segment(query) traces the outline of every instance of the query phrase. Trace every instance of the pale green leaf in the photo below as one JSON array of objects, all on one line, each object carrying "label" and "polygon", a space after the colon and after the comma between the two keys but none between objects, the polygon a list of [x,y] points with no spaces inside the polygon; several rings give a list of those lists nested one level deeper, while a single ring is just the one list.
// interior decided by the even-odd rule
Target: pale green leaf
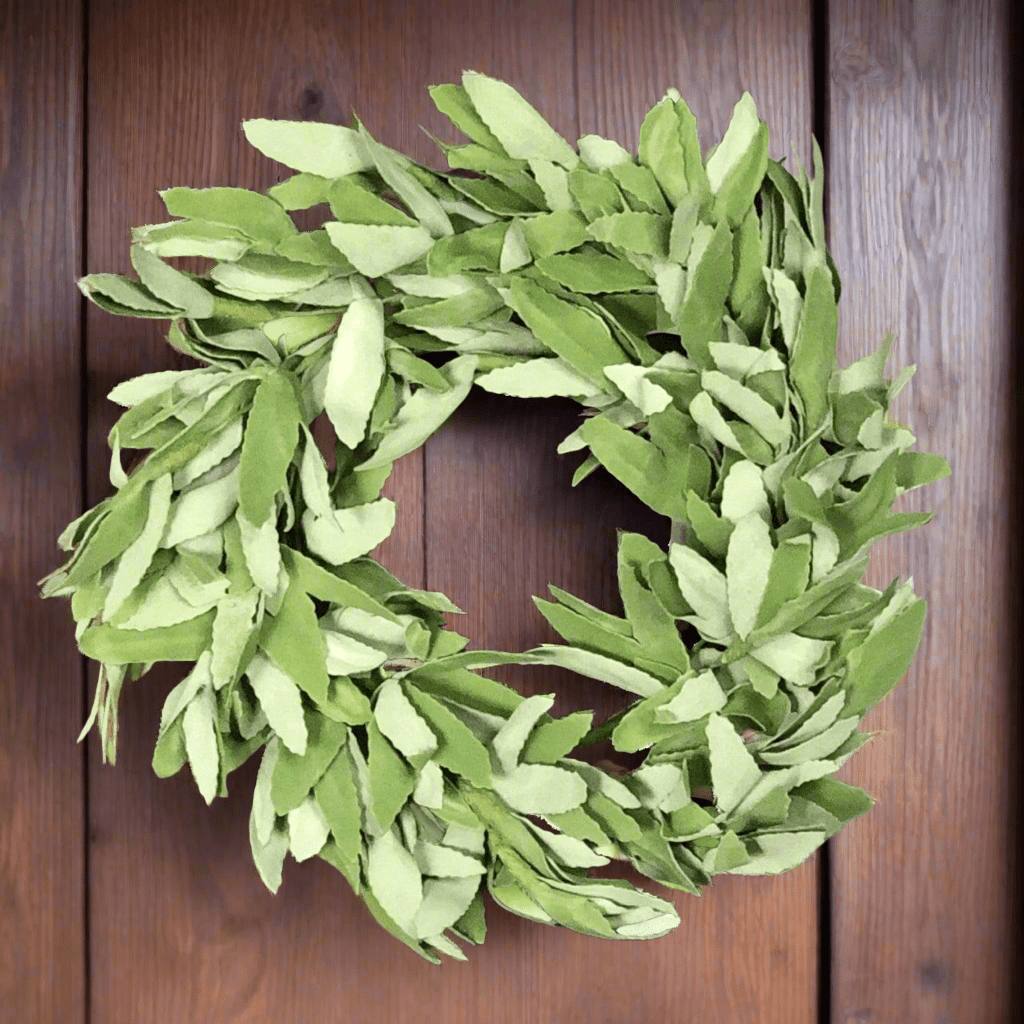
[{"label": "pale green leaf", "polygon": [[326,842],[330,832],[328,821],[313,795],[309,795],[299,806],[288,813],[289,846],[293,856],[299,862],[306,860],[320,852]]},{"label": "pale green leaf", "polygon": [[554,396],[589,397],[600,392],[591,380],[578,372],[566,361],[558,357],[528,360],[493,370],[478,377],[475,383],[486,391],[518,397],[550,397]]},{"label": "pale green leaf", "polygon": [[257,698],[272,728],[287,748],[300,756],[305,753],[308,736],[302,708],[301,692],[292,679],[267,657],[257,653],[246,668],[246,674]]},{"label": "pale green leaf", "polygon": [[492,748],[499,765],[504,772],[511,772],[518,763],[527,740],[542,716],[548,712],[554,703],[554,695],[533,695],[522,702],[509,717],[492,740]]},{"label": "pale green leaf", "polygon": [[472,386],[477,357],[472,355],[458,356],[440,370],[452,386],[448,391],[438,392],[422,387],[402,406],[374,454],[356,468],[360,470],[374,469],[392,462],[418,447],[443,424],[462,402]]},{"label": "pale green leaf", "polygon": [[185,710],[183,724],[185,744],[192,772],[199,790],[208,805],[217,794],[220,771],[219,755],[215,724],[216,704],[212,690],[205,686],[195,696]]},{"label": "pale green leaf", "polygon": [[726,697],[719,682],[711,670],[706,670],[687,679],[680,690],[671,700],[657,708],[654,713],[655,721],[664,724],[696,721],[713,712],[719,711],[726,705]]},{"label": "pale green leaf", "polygon": [[520,764],[510,772],[495,776],[493,784],[496,792],[513,810],[528,814],[546,814],[567,812],[581,805],[587,796],[587,785],[581,776],[574,772],[553,766],[533,764]]},{"label": "pale green leaf", "polygon": [[256,391],[246,424],[239,467],[238,498],[240,509],[249,523],[257,527],[262,526],[274,513],[276,496],[286,483],[286,474],[298,442],[301,414],[294,389],[286,376],[280,373],[270,373],[262,380]]},{"label": "pale green leaf", "polygon": [[766,588],[774,551],[768,525],[759,511],[751,511],[738,520],[730,536],[726,558],[726,573],[729,611],[734,630],[741,639],[745,639],[754,628]]},{"label": "pale green leaf", "polygon": [[597,653],[577,648],[549,644],[544,644],[525,653],[529,663],[555,665],[610,684],[641,696],[649,696],[662,691],[664,685],[653,676],[635,667]]},{"label": "pale green leaf", "polygon": [[111,619],[143,579],[159,546],[169,514],[172,484],[170,475],[165,474],[153,482],[149,489],[149,504],[146,521],[141,533],[121,555],[114,571],[103,607],[102,615],[105,620]]},{"label": "pale green leaf", "polygon": [[325,397],[326,410],[338,438],[350,448],[355,448],[363,439],[384,371],[384,331],[382,306],[378,300],[360,299],[353,303],[343,316],[332,346]]},{"label": "pale green leaf", "polygon": [[728,589],[725,575],[696,551],[680,544],[671,543],[669,547],[669,559],[683,597],[695,611],[701,631],[716,639],[723,640],[733,632],[728,607]]},{"label": "pale green leaf", "polygon": [[538,158],[550,160],[568,169],[573,168],[580,160],[572,148],[512,86],[477,72],[465,71],[462,77],[463,87],[478,115],[509,156],[521,159]]},{"label": "pale green leaf", "polygon": [[384,910],[398,926],[414,935],[416,915],[423,900],[422,878],[413,856],[401,843],[392,831],[386,831],[370,846],[367,863],[367,879],[373,894]]},{"label": "pale green leaf", "polygon": [[379,277],[412,263],[429,250],[434,240],[428,232],[419,227],[408,226],[343,223],[331,221],[324,225],[333,245],[363,274],[372,278]]},{"label": "pale green leaf", "polygon": [[238,465],[229,472],[208,483],[197,485],[181,493],[172,503],[160,545],[164,548],[171,548],[182,542],[208,533],[220,526],[232,515],[238,505],[240,476]]},{"label": "pale green leaf", "polygon": [[328,178],[339,178],[372,168],[373,164],[364,141],[356,131],[342,126],[317,122],[258,119],[242,120],[242,127],[248,142],[265,155],[293,169]]},{"label": "pale green leaf", "polygon": [[329,515],[318,516],[309,509],[303,515],[302,524],[309,550],[331,564],[340,565],[366,554],[388,537],[394,528],[396,505],[391,499],[380,498],[375,501],[334,511]]},{"label": "pale green leaf", "polygon": [[761,779],[761,773],[752,755],[730,721],[715,712],[709,717],[706,729],[710,752],[712,787],[716,805],[722,813],[729,814]]},{"label": "pale green leaf", "polygon": [[381,733],[409,760],[429,758],[436,750],[438,745],[437,738],[406,696],[398,682],[390,678],[384,682],[378,690],[374,710],[374,716]]},{"label": "pale green leaf", "polygon": [[234,227],[253,238],[275,243],[298,231],[286,211],[276,202],[267,196],[240,188],[222,187],[199,189],[176,187],[159,193],[171,216],[197,219]]}]

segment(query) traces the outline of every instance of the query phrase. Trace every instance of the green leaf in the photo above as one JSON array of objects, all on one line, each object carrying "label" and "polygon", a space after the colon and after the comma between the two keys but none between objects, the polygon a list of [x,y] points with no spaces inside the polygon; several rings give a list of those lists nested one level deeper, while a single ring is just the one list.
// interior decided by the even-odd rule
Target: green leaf
[{"label": "green leaf", "polygon": [[121,555],[115,568],[103,606],[102,616],[107,621],[119,610],[129,596],[141,582],[147,571],[158,548],[166,523],[170,507],[171,489],[171,478],[168,473],[154,481],[148,490],[149,505],[143,530]]},{"label": "green leaf", "polygon": [[503,220],[495,223],[453,234],[436,240],[427,255],[427,266],[430,273],[440,277],[457,274],[473,269],[498,271],[506,237],[509,227]]},{"label": "green leaf", "polygon": [[408,697],[438,739],[438,748],[432,757],[438,764],[467,779],[476,786],[489,789],[491,782],[491,762],[487,749],[466,725],[446,706],[416,685],[410,685],[406,691]]},{"label": "green leaf", "polygon": [[687,355],[698,367],[707,368],[712,364],[708,344],[720,340],[726,300],[730,290],[733,274],[732,236],[726,221],[722,220],[713,230],[707,225],[700,225],[695,229],[687,262],[686,288],[680,307],[673,317]]},{"label": "green leaf", "polygon": [[254,629],[254,617],[257,610],[259,598],[258,592],[254,589],[243,595],[224,598],[218,602],[212,627],[211,646],[211,674],[214,688],[219,689],[232,682],[237,676],[243,655]]},{"label": "green leaf", "polygon": [[524,747],[532,731],[539,721],[550,709],[554,702],[554,695],[533,695],[522,702],[498,731],[493,740],[491,745],[500,768],[505,772],[512,772],[519,762]]},{"label": "green leaf", "polygon": [[851,651],[847,657],[846,686],[849,692],[846,714],[862,715],[886,696],[908,671],[921,640],[927,606],[924,600],[916,599],[884,626]]},{"label": "green leaf", "polygon": [[[424,880],[424,895],[414,923],[416,934],[434,943],[445,929],[454,926],[470,907],[479,889],[479,877],[431,879]],[[452,955],[462,952],[453,944],[448,951]]]},{"label": "green leaf", "polygon": [[315,122],[259,119],[242,120],[242,128],[249,143],[265,155],[296,170],[328,178],[336,178],[371,169],[373,165],[364,142],[356,131],[342,126]]},{"label": "green leaf", "polygon": [[755,104],[749,93],[745,92],[735,107],[729,126],[721,142],[707,161],[706,170],[709,184],[714,198],[713,216],[717,219],[724,217],[735,227],[751,207],[766,172],[768,159],[768,129],[764,122],[758,119]]},{"label": "green leaf", "polygon": [[530,251],[539,258],[571,250],[578,247],[588,240],[587,222],[575,211],[556,211],[522,218],[521,225]]},{"label": "green leaf", "polygon": [[824,841],[827,836],[824,831],[807,831],[805,832],[781,833],[764,832],[755,837],[758,849],[756,853],[748,848],[751,855],[749,863],[731,868],[729,873],[747,875],[778,874],[796,867],[810,856]]},{"label": "green leaf", "polygon": [[418,447],[443,424],[462,402],[471,388],[477,359],[474,355],[458,356],[442,368],[441,372],[449,382],[450,390],[440,393],[424,388],[420,389],[402,406],[374,454],[359,466],[357,470],[369,470],[392,462]]},{"label": "green leaf", "polygon": [[786,603],[795,599],[805,592],[809,579],[811,552],[811,538],[805,535],[782,541],[774,552],[760,608],[755,625],[759,627],[771,621]]},{"label": "green leaf", "polygon": [[182,492],[172,503],[160,547],[171,548],[184,542],[209,533],[221,526],[232,514],[238,506],[240,470],[237,466],[225,474],[217,476],[208,483],[197,484]]},{"label": "green leaf", "polygon": [[754,391],[717,370],[708,370],[701,373],[701,382],[704,390],[724,406],[752,426],[772,447],[779,448],[789,440],[790,432],[788,425],[769,403]]},{"label": "green leaf", "polygon": [[253,239],[237,229],[224,225],[191,219],[136,227],[132,229],[132,241],[149,252],[161,257],[198,256],[223,261],[231,261],[239,259],[255,244]]},{"label": "green leaf", "polygon": [[671,224],[670,217],[655,214],[639,212],[620,212],[599,217],[591,222],[588,228],[589,234],[599,241],[613,245],[632,253],[658,257],[667,257]]},{"label": "green leaf", "polygon": [[562,605],[533,598],[536,607],[563,639],[573,646],[589,649],[625,662],[632,662],[643,656],[643,650],[633,638]]},{"label": "green leaf", "polygon": [[396,680],[390,679],[385,681],[377,691],[374,715],[377,725],[383,735],[415,766],[423,763],[437,750],[438,744],[437,738],[409,700]]},{"label": "green leaf", "polygon": [[79,638],[79,649],[89,658],[110,665],[136,663],[144,664],[162,661],[195,661],[209,645],[214,612],[210,610],[206,613],[171,626],[142,630],[120,629],[108,624],[88,627]]},{"label": "green leaf", "polygon": [[372,278],[376,278],[410,264],[426,253],[434,242],[429,233],[420,227],[330,222],[325,223],[325,228],[332,243],[351,263],[361,273]]},{"label": "green leaf", "polygon": [[217,794],[220,772],[219,755],[215,725],[216,704],[212,691],[207,687],[199,691],[186,708],[182,725],[186,750],[194,778],[204,800],[209,805]]},{"label": "green leaf", "polygon": [[177,717],[166,731],[161,732],[156,743],[152,760],[153,771],[159,778],[168,778],[177,773],[184,765],[187,759],[183,728],[183,716]]},{"label": "green leaf", "polygon": [[374,814],[382,830],[389,829],[395,818],[415,789],[416,776],[413,770],[382,735],[375,721],[371,719],[367,726],[369,756],[368,762],[370,790]]},{"label": "green leaf", "polygon": [[638,152],[640,161],[651,169],[660,186],[671,204],[676,207],[692,187],[686,176],[686,165],[676,112],[672,99],[666,96],[646,114],[640,130]]},{"label": "green leaf", "polygon": [[83,295],[101,308],[119,315],[160,319],[174,319],[181,315],[182,311],[155,298],[147,289],[126,278],[112,274],[92,274],[80,279],[77,284]]},{"label": "green leaf", "polygon": [[259,528],[252,525],[239,508],[236,514],[242,548],[249,573],[255,583],[269,598],[277,592],[281,562],[279,537],[274,519],[270,516]]},{"label": "green leaf", "polygon": [[307,737],[305,750],[300,756],[285,747],[281,750],[274,766],[271,784],[271,798],[276,814],[286,814],[299,807],[336,757],[347,737],[348,729],[344,724],[337,723],[312,710],[304,714]]},{"label": "green leaf", "polygon": [[257,240],[275,243],[298,231],[286,211],[272,199],[258,193],[239,188],[223,187],[200,189],[178,187],[159,192],[170,216],[192,218],[230,226]]},{"label": "green leaf", "polygon": [[504,154],[505,150],[477,112],[465,88],[455,84],[444,84],[429,87],[429,93],[436,107],[458,128],[466,135],[482,146],[497,153]]},{"label": "green leaf", "polygon": [[519,278],[514,278],[508,291],[508,302],[537,337],[554,352],[595,384],[598,391],[605,387],[604,366],[628,361],[623,351],[613,339],[607,326],[596,316],[588,311],[555,296],[536,285]]},{"label": "green leaf", "polygon": [[670,405],[672,398],[671,394],[652,380],[648,368],[628,363],[604,367],[605,375],[619,388],[629,401],[647,417],[651,417],[663,411]]},{"label": "green leaf", "polygon": [[296,808],[288,813],[289,847],[296,861],[301,862],[318,854],[323,847],[329,835],[329,827],[323,812],[313,796],[309,796]]},{"label": "green leaf", "polygon": [[271,797],[271,788],[272,778],[282,746],[279,736],[273,736],[266,745],[260,762],[253,793],[251,819],[255,836],[260,844],[268,843],[277,820],[277,816]]},{"label": "green leaf", "polygon": [[694,621],[702,633],[718,640],[726,639],[733,632],[728,605],[728,590],[726,576],[693,549],[674,543],[669,546],[669,560],[684,598],[696,614],[690,621]]},{"label": "green leaf", "polygon": [[281,826],[275,826],[267,843],[260,843],[256,835],[252,817],[250,817],[250,841],[253,859],[262,880],[272,893],[276,893],[281,884],[283,863],[289,847],[289,839],[286,829]]},{"label": "green leaf", "polygon": [[359,855],[362,847],[361,832],[361,808],[351,765],[346,751],[342,748],[314,787],[314,795],[326,818],[341,856],[354,868],[353,875],[358,876]]},{"label": "green leaf", "polygon": [[510,157],[522,159],[537,158],[549,160],[571,170],[579,161],[579,157],[568,143],[550,127],[541,115],[508,84],[473,71],[465,71],[462,77],[463,87],[477,114]]},{"label": "green leaf", "polygon": [[551,764],[566,756],[572,752],[591,728],[593,720],[593,712],[581,711],[537,725],[527,739],[520,756],[521,761],[528,763],[538,763]]},{"label": "green leaf", "polygon": [[753,757],[729,720],[718,714],[710,714],[706,728],[706,732],[709,745],[712,781],[715,802],[721,813],[728,814],[735,809],[761,778],[761,773]]},{"label": "green leaf", "polygon": [[719,682],[711,670],[707,670],[686,679],[679,691],[672,699],[654,709],[654,722],[661,724],[667,724],[698,721],[706,715],[722,710],[726,703],[726,697]]},{"label": "green leaf", "polygon": [[531,663],[555,665],[616,686],[629,692],[647,696],[660,692],[664,685],[653,676],[635,667],[591,651],[558,645],[545,644],[526,652]]},{"label": "green leaf", "polygon": [[307,509],[303,516],[302,524],[310,551],[333,565],[340,565],[367,554],[388,537],[394,528],[396,507],[392,499],[380,498],[375,501],[343,509],[335,509],[331,514],[319,516]]},{"label": "green leaf", "polygon": [[490,371],[477,378],[475,383],[486,391],[518,397],[550,397],[554,396],[587,397],[600,393],[591,380],[579,373],[568,363],[560,358],[540,358],[517,363]]},{"label": "green leaf", "polygon": [[145,500],[146,490],[140,486],[129,491],[127,487],[114,497],[109,511],[99,519],[94,529],[80,545],[70,565],[64,585],[68,587],[78,586],[94,576],[107,565],[127,550],[141,535],[147,522],[149,511]]},{"label": "green leaf", "polygon": [[329,270],[323,267],[292,261],[276,255],[248,254],[233,262],[216,264],[210,271],[210,278],[216,282],[220,291],[240,298],[262,301],[292,297],[323,282],[328,276]]},{"label": "green leaf", "polygon": [[285,548],[283,552],[284,563],[290,577],[305,592],[318,599],[347,608],[355,608],[396,623],[401,620],[382,603],[376,600],[358,586],[336,575],[299,551]]},{"label": "green leaf", "polygon": [[452,226],[446,213],[438,201],[398,160],[395,153],[372,138],[363,125],[359,124],[359,133],[379,174],[395,194],[411,211],[414,217],[436,238],[453,234]]},{"label": "green leaf", "polygon": [[512,809],[527,814],[544,814],[563,813],[580,806],[587,797],[587,787],[585,782],[577,773],[553,766],[536,764],[520,764],[511,771],[503,774],[495,775],[493,784],[496,792]]},{"label": "green leaf", "polygon": [[265,617],[259,641],[259,645],[292,680],[296,685],[319,704],[327,699],[328,681],[326,665],[326,643],[318,622],[313,602],[294,581],[290,581],[276,615]]},{"label": "green leaf", "polygon": [[250,662],[245,671],[253,690],[271,726],[287,749],[300,756],[305,753],[308,736],[303,712],[301,694],[295,682],[272,661],[261,654],[256,654]]},{"label": "green leaf", "polygon": [[261,526],[273,514],[277,492],[286,486],[286,473],[298,442],[298,429],[301,417],[293,386],[283,374],[273,373],[265,377],[257,388],[247,422],[241,452],[238,482],[238,501],[245,518],[256,527]]},{"label": "green leaf", "polygon": [[791,380],[802,401],[804,413],[804,430],[810,432],[817,426],[828,411],[827,387],[834,369],[838,327],[837,306],[833,290],[831,276],[826,268],[818,266],[811,273],[791,357],[789,371]]},{"label": "green leaf", "polygon": [[741,639],[745,639],[755,627],[766,588],[774,554],[768,525],[758,511],[751,511],[737,521],[730,537],[726,559],[726,574],[729,611],[734,630]]},{"label": "green leaf", "polygon": [[587,294],[618,292],[650,288],[653,283],[650,277],[627,261],[608,254],[593,253],[583,254],[572,254],[550,255],[537,260],[536,265],[544,274],[570,290]]},{"label": "green leaf", "polygon": [[209,317],[214,311],[214,296],[194,280],[163,262],[159,257],[141,246],[135,245],[131,249],[132,264],[146,288],[160,299],[172,306],[183,310],[187,316],[197,319]]},{"label": "green leaf", "polygon": [[367,864],[367,880],[375,897],[387,914],[402,928],[411,934],[415,934],[415,918],[423,899],[422,878],[413,856],[399,841],[392,831],[385,831],[369,848]]},{"label": "green leaf", "polygon": [[826,641],[807,638],[793,633],[783,633],[760,644],[751,651],[753,657],[779,674],[789,682],[796,686],[810,686],[814,684],[816,670],[826,664],[831,645]]},{"label": "green leaf", "polygon": [[361,299],[354,302],[344,313],[332,346],[325,396],[326,410],[339,441],[354,449],[364,438],[370,415],[384,371],[384,333],[382,305],[377,299]]},{"label": "green leaf", "polygon": [[592,417],[579,428],[580,435],[604,467],[648,506],[661,514],[677,519],[685,519],[685,501],[680,475],[688,470],[679,462],[670,463],[661,450],[636,434],[617,425],[604,417]]}]

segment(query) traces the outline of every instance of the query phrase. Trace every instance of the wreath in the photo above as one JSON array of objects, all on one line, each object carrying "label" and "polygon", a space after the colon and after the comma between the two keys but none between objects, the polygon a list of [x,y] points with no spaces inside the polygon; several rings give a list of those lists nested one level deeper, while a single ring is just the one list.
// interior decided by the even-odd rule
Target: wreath
[{"label": "wreath", "polygon": [[[893,338],[845,369],[836,368],[838,276],[825,244],[820,151],[815,143],[813,180],[768,157],[768,129],[744,93],[721,142],[702,157],[693,114],[673,89],[643,119],[636,157],[613,141],[587,134],[573,150],[509,84],[469,71],[460,82],[431,88],[434,103],[470,141],[441,147],[451,173],[432,171],[374,140],[364,126],[261,120],[242,123],[249,143],[296,172],[263,194],[230,187],[162,191],[171,221],[133,229],[131,259],[138,278],[93,273],[78,282],[87,298],[112,314],[170,320],[168,343],[200,365],[125,380],[108,397],[127,409],[110,432],[112,494],[68,526],[58,541],[70,559],[41,583],[44,596],[70,596],[79,649],[101,666],[87,730],[98,724],[105,760],[114,761],[119,694],[159,661],[189,666],[163,705],[152,766],[163,777],[188,765],[206,802],[227,794],[228,773],[261,750],[250,820],[251,853],[267,887],[278,890],[284,859],[324,858],[341,872],[379,923],[426,958],[465,957],[450,935],[478,944],[485,936],[483,888],[508,911],[604,938],[658,937],[679,923],[672,903],[591,870],[621,857],[652,881],[697,895],[715,874],[774,874],[793,868],[874,801],[832,775],[869,737],[858,724],[906,673],[921,639],[926,604],[898,577],[883,592],[861,583],[874,540],[926,523],[932,514],[891,511],[901,493],[949,474],[944,457],[908,450],[915,437],[886,414],[914,367],[890,381],[883,373]],[[508,396],[575,398],[585,415],[557,451],[583,454],[574,483],[601,467],[673,524],[667,551],[638,533],[619,533],[618,579],[623,615],[601,610],[556,587],[536,606],[565,642],[518,653],[470,650],[444,616],[459,611],[444,594],[407,587],[368,555],[394,528],[395,503],[380,494],[396,460],[418,448],[458,407],[473,385]],[[553,695],[526,697],[475,670],[508,663],[559,666],[627,691],[624,709],[596,726],[590,711],[552,717]],[[604,738],[644,760],[628,773],[572,756]],[[329,470],[309,428],[323,414],[334,428],[336,460]],[[299,231],[289,213],[326,205],[330,215],[318,230]],[[202,276],[177,269],[166,260],[186,255],[214,261]],[[128,474],[121,465],[124,449],[148,452]]]}]

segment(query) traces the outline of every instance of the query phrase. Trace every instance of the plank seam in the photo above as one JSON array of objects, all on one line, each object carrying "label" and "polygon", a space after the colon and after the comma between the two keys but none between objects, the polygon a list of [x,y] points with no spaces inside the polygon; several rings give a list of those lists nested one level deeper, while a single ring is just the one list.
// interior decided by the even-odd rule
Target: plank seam
[{"label": "plank seam", "polygon": [[[83,989],[82,1021],[91,1024],[92,1016],[91,913],[90,897],[91,891],[90,837],[91,825],[89,754],[89,739],[81,742],[82,813],[83,831],[82,837]],[[81,51],[80,62],[79,115],[81,128],[80,143],[80,262],[79,273],[83,276],[87,273],[88,251],[88,208],[87,204],[89,173],[88,148],[89,23],[88,0],[81,0],[79,8]],[[79,462],[80,484],[79,509],[88,508],[88,372],[87,309],[84,295],[79,295]],[[82,703],[83,710],[90,708],[88,663],[83,656],[80,660]]]},{"label": "plank seam", "polygon": [[[818,1024],[831,1024],[833,1017],[832,982],[833,957],[832,866],[832,841],[826,841],[821,848],[818,866],[818,1005],[817,1010]],[[811,16],[812,114],[812,129],[821,149],[826,166],[830,158],[829,139],[829,91],[828,87],[829,67],[829,37],[828,0],[812,0]],[[829,193],[824,189],[823,210],[827,238],[829,219]]]}]

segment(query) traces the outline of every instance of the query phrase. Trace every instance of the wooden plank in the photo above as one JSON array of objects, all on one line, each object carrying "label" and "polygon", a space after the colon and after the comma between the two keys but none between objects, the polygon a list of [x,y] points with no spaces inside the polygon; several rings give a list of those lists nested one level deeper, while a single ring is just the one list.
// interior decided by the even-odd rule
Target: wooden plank
[{"label": "wooden plank", "polygon": [[[92,1019],[109,1024],[139,1024],[166,1019],[226,1022],[334,1018],[343,1006],[348,1020],[379,1020],[379,998],[362,980],[374,974],[385,989],[409,970],[437,978],[416,958],[377,927],[337,873],[323,863],[289,864],[281,893],[275,898],[264,889],[250,860],[247,823],[255,763],[232,775],[231,797],[206,809],[187,771],[165,782],[154,777],[149,762],[162,701],[177,674],[158,669],[123,696],[120,758],[115,768],[101,767],[93,744],[91,907],[93,948]],[[395,116],[409,90],[381,72],[401,47],[382,30],[377,11],[274,8],[251,2],[215,7],[198,1],[161,5],[90,4],[89,269],[128,272],[129,227],[166,218],[156,191],[173,185],[266,187],[289,173],[248,147],[238,126],[242,117],[317,118],[347,124],[353,107],[381,128],[382,140],[405,149],[419,133],[413,118]],[[92,503],[107,493],[105,436],[116,410],[103,397],[116,382],[136,374],[185,364],[163,343],[159,325],[118,319],[91,308],[87,325],[90,366],[89,497]],[[399,462],[386,491],[399,502],[398,526],[380,554],[387,565],[413,586],[423,583],[421,454]]]},{"label": "wooden plank", "polygon": [[82,14],[78,3],[45,0],[32,6],[5,4],[0,15],[0,80],[4,106],[0,121],[0,193],[4,210],[0,249],[0,404],[5,416],[0,438],[0,574],[6,598],[0,628],[0,791],[4,795],[0,850],[0,1012],[10,1021],[83,1021],[85,985],[83,759],[75,740],[83,718],[81,662],[66,601],[40,601],[35,583],[63,560],[55,537],[80,510],[80,298],[75,285],[81,260]]},{"label": "wooden plank", "polygon": [[830,78],[828,188],[832,245],[842,280],[840,361],[846,363],[874,348],[890,328],[896,335],[891,368],[917,364],[917,376],[895,402],[894,419],[911,427],[920,449],[948,455],[954,477],[900,499],[903,510],[939,510],[931,525],[884,541],[873,556],[869,581],[877,587],[910,574],[929,605],[923,644],[908,679],[866,721],[881,733],[842,773],[881,800],[871,813],[834,842],[833,1020],[846,1024],[962,1020],[988,1024],[1011,1019],[1007,846],[1012,673],[1006,553],[1009,544],[1011,364],[1009,245],[1005,222],[1010,116],[1003,51],[1004,7],[988,0],[970,6],[834,2],[829,11]]},{"label": "wooden plank", "polygon": [[[543,595],[549,581],[610,610],[617,604],[614,527],[637,530],[665,543],[666,521],[652,515],[602,472],[572,489],[569,483],[578,458],[556,456],[555,445],[579,423],[571,403],[524,402],[476,394],[427,446],[428,586],[447,591],[468,614],[456,624],[478,646],[517,650],[557,638],[532,606],[530,595]],[[695,106],[707,144],[722,133],[742,88],[750,88],[779,136],[772,155],[785,155],[792,137],[809,160],[810,86],[810,13],[806,4],[755,6],[690,17],[670,3],[647,3],[640,18],[634,4],[580,1],[575,36],[580,110],[573,108],[572,43],[567,38],[568,4],[527,5],[502,15],[495,28],[469,4],[437,30],[454,33],[451,60],[430,57],[433,79],[447,80],[465,65],[508,79],[570,140],[594,130],[634,147],[643,114],[674,84]],[[723,879],[700,901],[674,893],[683,923],[673,934],[658,941],[608,944],[492,913],[488,946],[476,955],[478,970],[507,974],[509,959],[531,981],[528,998],[543,1000],[543,1019],[564,1021],[684,1019],[811,1021],[816,1009],[816,862],[780,879]],[[593,706],[602,717],[623,705],[615,691],[564,673],[533,668],[496,672],[525,692],[560,692],[558,711]],[[492,1006],[481,1020],[532,1020],[520,1002],[510,1007]],[[682,981],[680,964],[699,984]]]}]

